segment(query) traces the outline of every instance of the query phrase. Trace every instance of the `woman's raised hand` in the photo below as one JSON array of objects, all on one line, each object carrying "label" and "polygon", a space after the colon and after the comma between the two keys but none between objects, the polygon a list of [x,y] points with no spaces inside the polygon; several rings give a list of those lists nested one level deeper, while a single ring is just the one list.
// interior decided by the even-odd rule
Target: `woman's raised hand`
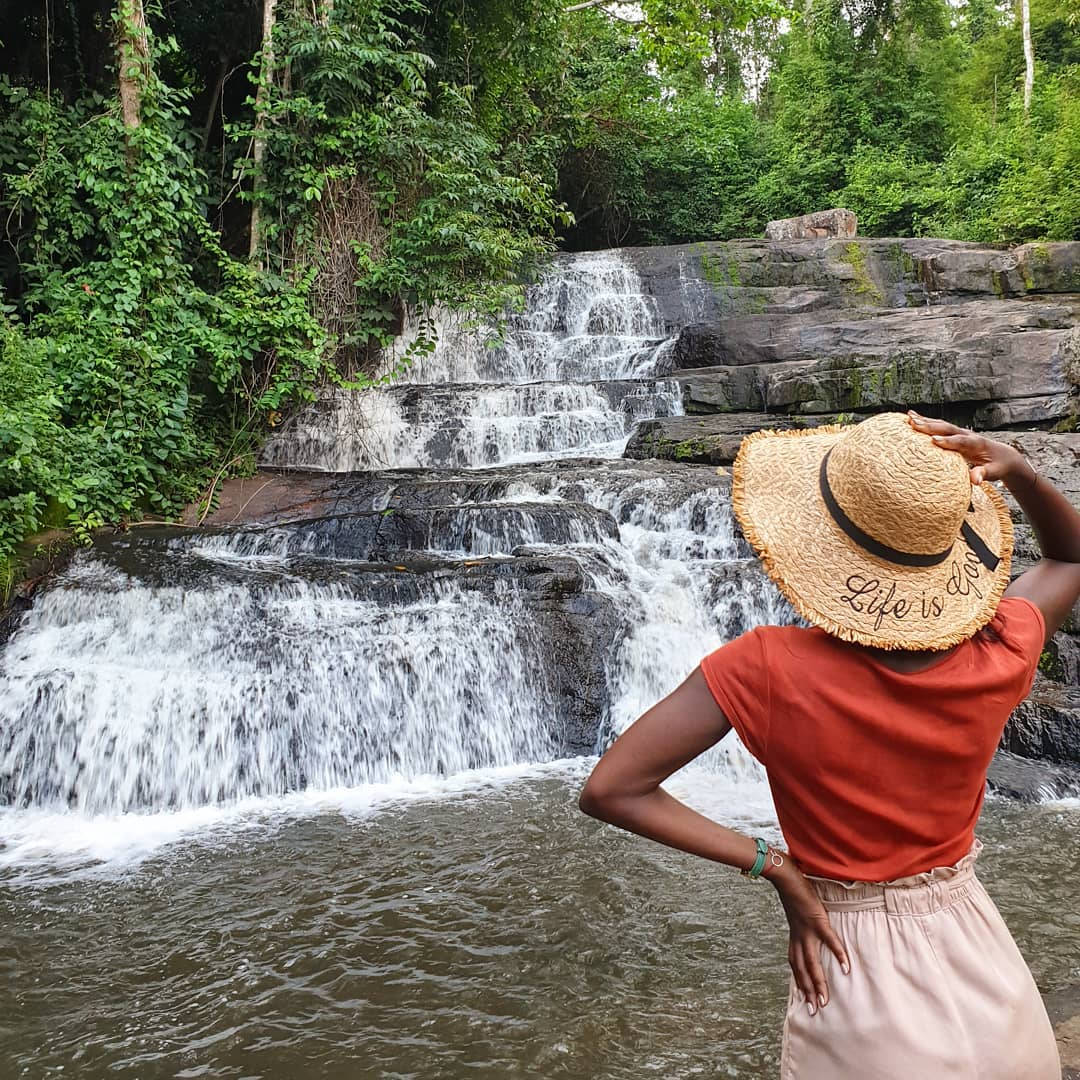
[{"label": "woman's raised hand", "polygon": [[932,436],[935,443],[943,448],[960,453],[969,465],[972,485],[986,481],[1006,480],[1032,470],[1018,450],[1005,444],[944,421],[923,417],[913,411],[907,413],[910,425],[916,430]]},{"label": "woman's raised hand", "polygon": [[789,961],[797,987],[804,994],[811,1015],[828,1004],[829,990],[821,960],[822,946],[834,954],[846,975],[850,970],[850,963],[842,941],[830,924],[828,914],[811,884],[788,856],[780,868],[766,867],[765,877],[777,888],[789,925]]}]

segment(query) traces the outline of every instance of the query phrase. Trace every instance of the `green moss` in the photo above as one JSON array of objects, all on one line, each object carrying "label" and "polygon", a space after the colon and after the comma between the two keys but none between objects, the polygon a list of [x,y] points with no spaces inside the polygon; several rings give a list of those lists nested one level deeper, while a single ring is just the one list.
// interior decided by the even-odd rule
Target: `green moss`
[{"label": "green moss", "polygon": [[1065,678],[1065,670],[1055,647],[1043,650],[1039,658],[1038,669],[1044,676],[1058,682],[1063,682]]},{"label": "green moss", "polygon": [[701,256],[702,275],[716,289],[740,288],[742,284],[738,258],[733,254],[729,253],[726,260],[722,253],[712,254],[704,251]]},{"label": "green moss", "polygon": [[690,439],[675,444],[672,452],[675,460],[685,460],[701,456],[707,455],[712,448],[706,439]]},{"label": "green moss", "polygon": [[884,301],[884,294],[871,275],[868,268],[866,253],[863,247],[854,241],[845,245],[840,260],[852,267],[855,273],[853,280],[849,283],[849,287],[856,295],[867,296],[879,303]]},{"label": "green moss", "polygon": [[851,371],[849,382],[849,404],[854,407],[864,404],[863,397],[863,373],[862,369],[856,368]]},{"label": "green moss", "polygon": [[1029,292],[1034,291],[1037,286],[1033,269],[1038,268],[1044,271],[1050,260],[1050,251],[1048,245],[1044,243],[1033,243],[1026,246],[1024,250],[1024,256],[1020,261],[1019,267],[1023,275],[1025,290]]},{"label": "green moss", "polygon": [[719,258],[703,253],[701,260],[702,273],[706,281],[715,288],[726,288],[728,284],[724,265]]}]

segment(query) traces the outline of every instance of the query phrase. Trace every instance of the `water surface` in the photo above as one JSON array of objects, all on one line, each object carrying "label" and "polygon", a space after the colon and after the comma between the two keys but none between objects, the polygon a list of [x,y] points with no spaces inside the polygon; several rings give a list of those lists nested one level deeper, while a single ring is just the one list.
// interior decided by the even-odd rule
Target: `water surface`
[{"label": "water surface", "polygon": [[[0,881],[0,1055],[9,1076],[129,1077],[374,1078],[546,1077],[567,1080],[771,1076],[778,1066],[778,1036],[786,990],[784,922],[773,889],[586,819],[574,806],[586,762],[406,800],[364,807],[342,796],[339,807],[226,820],[146,855],[118,840],[107,861],[62,867],[55,858],[7,866]],[[1080,981],[1080,922],[1068,867],[1078,865],[1080,807],[1064,805],[1023,806],[992,801],[984,814],[982,874],[1045,991]],[[675,786],[702,808],[740,824],[776,829],[759,785],[693,773]]]}]

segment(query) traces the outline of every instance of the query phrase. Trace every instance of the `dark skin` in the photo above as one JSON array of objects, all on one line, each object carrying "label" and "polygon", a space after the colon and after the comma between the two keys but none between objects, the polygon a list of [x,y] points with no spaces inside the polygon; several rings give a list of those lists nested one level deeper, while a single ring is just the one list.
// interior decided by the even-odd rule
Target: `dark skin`
[{"label": "dark skin", "polygon": [[[700,666],[674,691],[637,720],[601,758],[582,791],[578,804],[585,813],[676,849],[742,870],[756,861],[755,841],[705,817],[663,791],[662,782],[727,735],[732,727],[707,688]],[[972,483],[1000,481],[1012,493],[1032,525],[1044,557],[1009,586],[1005,595],[1026,597],[1042,610],[1048,638],[1060,628],[1080,593],[1080,513],[1012,447],[944,422],[909,413],[909,423],[943,448],[962,454],[970,467]],[[775,886],[789,924],[789,960],[795,981],[812,1013],[828,1004],[829,990],[820,959],[822,947],[831,950],[846,973],[850,968],[849,958],[810,882],[789,856],[778,866],[768,863],[762,875]],[[949,651],[898,652],[870,649],[877,660],[900,672],[915,672],[941,662]]]}]

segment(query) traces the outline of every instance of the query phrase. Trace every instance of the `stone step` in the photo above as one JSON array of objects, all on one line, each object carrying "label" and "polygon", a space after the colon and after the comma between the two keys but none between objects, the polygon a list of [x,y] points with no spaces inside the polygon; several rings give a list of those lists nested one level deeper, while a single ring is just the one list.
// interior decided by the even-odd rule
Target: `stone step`
[{"label": "stone step", "polygon": [[761,429],[784,430],[816,427],[827,422],[847,419],[843,417],[812,417],[746,412],[734,412],[708,415],[692,415],[640,421],[636,426],[624,451],[624,456],[633,459],[658,459],[723,466],[732,464],[744,436]]}]

